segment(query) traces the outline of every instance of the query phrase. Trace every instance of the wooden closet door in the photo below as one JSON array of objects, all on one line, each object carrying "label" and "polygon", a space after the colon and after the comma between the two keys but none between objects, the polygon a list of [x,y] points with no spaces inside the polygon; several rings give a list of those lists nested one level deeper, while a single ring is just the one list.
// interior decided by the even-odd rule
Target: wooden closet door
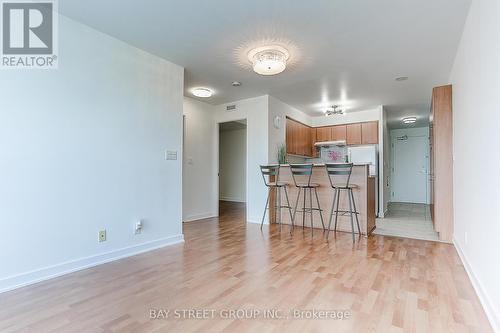
[{"label": "wooden closet door", "polygon": [[450,193],[453,193],[453,160],[452,149],[453,145],[452,94],[452,85],[437,87],[433,88],[432,109],[432,161],[431,168],[433,182],[432,183],[432,191],[434,226],[439,235],[440,240],[451,242],[453,235],[453,201]]}]

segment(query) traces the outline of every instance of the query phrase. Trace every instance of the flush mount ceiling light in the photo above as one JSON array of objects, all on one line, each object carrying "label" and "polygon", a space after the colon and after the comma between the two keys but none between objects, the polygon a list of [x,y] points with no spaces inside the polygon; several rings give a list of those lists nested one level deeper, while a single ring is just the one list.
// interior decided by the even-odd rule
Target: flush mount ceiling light
[{"label": "flush mount ceiling light", "polygon": [[395,80],[399,82],[408,80],[408,77],[406,76],[403,76],[395,78]]},{"label": "flush mount ceiling light", "polygon": [[192,94],[197,97],[206,98],[210,97],[214,94],[213,93],[210,89],[206,88],[198,87],[200,88],[196,88],[192,89]]},{"label": "flush mount ceiling light", "polygon": [[416,122],[417,118],[413,116],[411,117],[406,117],[402,119],[402,122],[405,124],[412,124]]},{"label": "flush mount ceiling light", "polygon": [[248,60],[252,63],[253,69],[258,74],[267,76],[279,74],[285,70],[287,62],[289,58],[289,52],[284,48],[280,46],[276,45],[265,46],[256,48],[248,52]]},{"label": "flush mount ceiling light", "polygon": [[233,87],[238,87],[242,85],[242,83],[238,81],[233,81],[232,84]]},{"label": "flush mount ceiling light", "polygon": [[325,115],[327,116],[336,115],[342,115],[344,114],[344,110],[340,109],[340,106],[338,105],[333,105],[333,106],[325,111]]}]

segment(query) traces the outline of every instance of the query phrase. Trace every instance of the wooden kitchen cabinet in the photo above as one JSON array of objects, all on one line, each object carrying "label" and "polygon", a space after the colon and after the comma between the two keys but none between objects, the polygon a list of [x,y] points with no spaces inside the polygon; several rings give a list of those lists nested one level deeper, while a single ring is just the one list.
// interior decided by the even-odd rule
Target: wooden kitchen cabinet
[{"label": "wooden kitchen cabinet", "polygon": [[316,138],[317,142],[332,141],[332,126],[328,126],[326,127],[317,127],[316,130]]},{"label": "wooden kitchen cabinet", "polygon": [[297,123],[298,127],[299,138],[298,149],[298,153],[296,154],[303,156],[311,156],[310,141],[310,128],[307,126],[303,124],[299,123]]},{"label": "wooden kitchen cabinet", "polygon": [[354,145],[361,144],[362,140],[362,131],[361,133],[362,128],[361,123],[357,123],[353,124],[348,124],[346,127],[346,141],[347,145]]},{"label": "wooden kitchen cabinet", "polygon": [[300,138],[299,127],[298,122],[293,121],[292,130],[292,149],[290,153],[291,154],[299,155],[300,147]]},{"label": "wooden kitchen cabinet", "polygon": [[311,149],[311,156],[314,157],[319,157],[318,152],[315,146],[316,141],[317,143],[316,134],[316,128],[310,128],[310,133],[311,139],[310,143]]},{"label": "wooden kitchen cabinet", "polygon": [[293,154],[293,148],[292,150],[293,142],[293,136],[294,132],[293,127],[293,121],[287,118],[286,121],[286,148],[287,154]]},{"label": "wooden kitchen cabinet", "polygon": [[287,154],[305,156],[310,157],[312,152],[311,141],[311,128],[308,126],[287,117],[286,122],[286,144]]},{"label": "wooden kitchen cabinet", "polygon": [[364,144],[377,144],[378,142],[378,124],[377,120],[372,122],[366,122],[361,124],[361,143]]},{"label": "wooden kitchen cabinet", "polygon": [[347,134],[346,129],[347,131],[347,126],[345,125],[335,125],[337,126],[332,126],[332,140],[335,141],[343,140],[344,142],[347,138]]},{"label": "wooden kitchen cabinet", "polygon": [[378,144],[378,121],[342,125],[326,126],[313,128],[300,122],[287,117],[286,120],[286,142],[287,154],[309,157],[318,157],[317,149],[314,144],[317,142],[334,141],[346,141],[346,145],[374,144]]},{"label": "wooden kitchen cabinet", "polygon": [[292,120],[287,118],[286,121],[286,148],[287,154],[295,154],[295,150],[294,152],[295,147],[294,143],[295,127],[294,129],[295,122]]}]

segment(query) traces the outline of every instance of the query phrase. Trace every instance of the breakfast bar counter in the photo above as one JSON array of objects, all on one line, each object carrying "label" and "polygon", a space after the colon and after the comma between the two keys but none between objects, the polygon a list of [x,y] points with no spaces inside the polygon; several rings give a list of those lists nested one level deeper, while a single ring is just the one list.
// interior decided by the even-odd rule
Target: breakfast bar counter
[{"label": "breakfast bar counter", "polygon": [[[349,184],[358,185],[353,190],[356,206],[359,213],[358,217],[361,229],[361,233],[365,236],[369,235],[375,228],[375,177],[369,176],[369,164],[354,164]],[[311,183],[315,183],[319,185],[317,189],[318,196],[323,215],[325,226],[327,229],[334,197],[334,191],[330,184],[330,181],[324,164],[314,164],[313,171],[311,177]],[[287,189],[293,215],[293,208],[297,200],[298,190],[295,186],[288,163],[280,166],[279,177],[279,181],[287,184]],[[282,209],[280,213],[270,208],[270,223],[278,223],[280,216],[283,224],[291,224],[291,220],[287,209]],[[337,231],[351,232],[351,228],[350,213],[343,216],[339,213]],[[302,209],[303,199],[303,194],[301,194],[295,218],[295,226],[302,227],[302,221],[303,213],[298,211]],[[349,210],[349,202],[346,191],[342,191],[339,204],[339,210]],[[346,176],[336,175],[331,177],[334,185],[345,184]],[[318,212],[314,211],[313,228],[322,228],[321,220]],[[310,213],[305,213],[305,226],[310,228]],[[276,193],[272,192],[270,202],[270,207],[273,207],[276,199]],[[286,198],[282,192],[282,204],[286,206]],[[316,199],[313,192],[312,200],[313,202],[313,207],[316,207]],[[334,216],[331,225],[331,231],[334,227]],[[354,219],[355,231],[357,233],[356,221]],[[309,195],[307,195],[307,205],[309,205]]]}]

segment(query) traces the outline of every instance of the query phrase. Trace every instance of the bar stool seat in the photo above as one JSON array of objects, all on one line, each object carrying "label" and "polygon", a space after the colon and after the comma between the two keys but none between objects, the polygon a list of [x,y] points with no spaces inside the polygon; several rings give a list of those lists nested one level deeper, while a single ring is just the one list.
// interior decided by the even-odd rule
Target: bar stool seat
[{"label": "bar stool seat", "polygon": [[320,186],[319,184],[315,183],[308,184],[306,183],[297,183],[297,185],[295,186],[302,188],[316,188]]},{"label": "bar stool seat", "polygon": [[268,186],[275,187],[284,187],[288,185],[286,182],[270,182],[269,181]]}]

